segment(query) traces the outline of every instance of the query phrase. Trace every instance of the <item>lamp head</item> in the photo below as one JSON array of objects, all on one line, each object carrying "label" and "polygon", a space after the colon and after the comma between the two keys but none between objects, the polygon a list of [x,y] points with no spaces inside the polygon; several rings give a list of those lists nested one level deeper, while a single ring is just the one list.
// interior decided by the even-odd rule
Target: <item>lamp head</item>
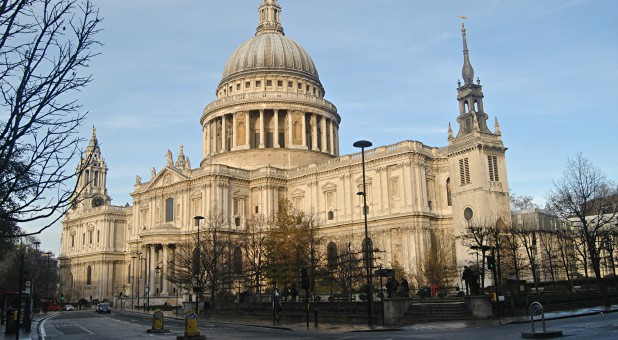
[{"label": "lamp head", "polygon": [[373,146],[371,145],[373,144],[369,141],[365,140],[360,140],[353,143],[353,146],[359,148],[364,148],[362,149]]}]

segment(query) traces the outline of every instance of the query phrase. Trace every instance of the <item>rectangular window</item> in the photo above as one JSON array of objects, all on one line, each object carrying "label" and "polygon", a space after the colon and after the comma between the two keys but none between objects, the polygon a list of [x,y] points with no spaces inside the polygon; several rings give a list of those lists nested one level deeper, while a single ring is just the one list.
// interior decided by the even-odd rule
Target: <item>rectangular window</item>
[{"label": "rectangular window", "polygon": [[498,157],[489,155],[488,158],[489,175],[490,181],[499,181],[499,176],[497,158]]},{"label": "rectangular window", "polygon": [[259,81],[256,81],[256,87],[259,87],[257,88],[261,87],[261,81],[257,80]]},{"label": "rectangular window", "polygon": [[298,90],[302,90],[302,83],[299,82],[298,85]]},{"label": "rectangular window", "polygon": [[83,243],[82,241],[83,245],[85,245],[86,238],[86,235],[87,234],[83,233],[83,241],[82,239]]},{"label": "rectangular window", "polygon": [[282,87],[283,85],[283,81],[282,80],[278,80],[278,87]]},{"label": "rectangular window", "polygon": [[89,231],[89,243],[92,244],[93,242],[93,231],[91,231],[93,230]]},{"label": "rectangular window", "polygon": [[165,221],[168,222],[172,222],[174,219],[174,199],[172,198],[167,198],[165,202],[166,204]]},{"label": "rectangular window", "polygon": [[292,88],[293,86],[293,82],[289,81],[288,82],[288,88]]},{"label": "rectangular window", "polygon": [[248,89],[250,88],[250,82],[247,81],[245,84],[245,88]]},{"label": "rectangular window", "polygon": [[272,86],[272,80],[267,80],[266,84],[268,87]]},{"label": "rectangular window", "polygon": [[241,89],[241,85],[239,82],[236,87],[237,90],[240,90]]},{"label": "rectangular window", "polygon": [[74,247],[75,245],[75,236],[73,233],[71,236],[71,247]]},{"label": "rectangular window", "polygon": [[470,183],[470,178],[469,165],[468,158],[464,158],[459,160],[460,174],[460,179],[461,185],[465,185]]}]

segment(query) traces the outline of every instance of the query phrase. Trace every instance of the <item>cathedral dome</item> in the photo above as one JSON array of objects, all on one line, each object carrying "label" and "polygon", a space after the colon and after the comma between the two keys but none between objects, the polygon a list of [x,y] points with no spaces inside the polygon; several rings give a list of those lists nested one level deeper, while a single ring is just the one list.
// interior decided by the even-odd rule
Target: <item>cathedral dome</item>
[{"label": "cathedral dome", "polygon": [[287,37],[281,32],[277,31],[271,32],[260,32],[258,27],[258,33],[252,38],[245,42],[234,51],[225,65],[221,83],[223,83],[237,76],[244,77],[256,73],[261,73],[268,71],[291,73],[292,75],[308,77],[319,83],[319,78],[317,70],[312,59],[305,49],[293,40]]}]

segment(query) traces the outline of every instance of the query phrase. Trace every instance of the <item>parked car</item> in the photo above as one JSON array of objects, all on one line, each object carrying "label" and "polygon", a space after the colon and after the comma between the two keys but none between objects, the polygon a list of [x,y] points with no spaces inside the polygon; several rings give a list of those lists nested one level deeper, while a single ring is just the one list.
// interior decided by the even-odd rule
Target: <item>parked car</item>
[{"label": "parked car", "polygon": [[72,305],[68,304],[66,306],[65,304],[62,308],[62,311],[74,311],[74,307]]},{"label": "parked car", "polygon": [[111,308],[109,304],[110,303],[100,303],[96,305],[96,312],[101,313],[111,313]]}]

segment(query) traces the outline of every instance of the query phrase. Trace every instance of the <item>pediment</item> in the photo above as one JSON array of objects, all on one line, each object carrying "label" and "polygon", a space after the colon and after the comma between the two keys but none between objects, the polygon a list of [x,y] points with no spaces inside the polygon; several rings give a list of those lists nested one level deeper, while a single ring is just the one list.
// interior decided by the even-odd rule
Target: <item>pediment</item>
[{"label": "pediment", "polygon": [[[362,175],[357,177],[356,182],[358,185],[362,185],[363,183],[363,179]],[[370,185],[372,182],[372,177],[366,176],[365,181],[367,185]]]},{"label": "pediment", "polygon": [[322,186],[322,191],[325,192],[331,191],[335,191],[337,187],[337,185],[331,182],[327,182],[326,184]]},{"label": "pediment", "polygon": [[304,197],[306,192],[298,188],[291,192],[291,197]]},{"label": "pediment", "polygon": [[169,186],[175,183],[181,182],[189,179],[188,177],[176,169],[166,166],[163,170],[158,173],[154,179],[150,181],[148,185],[148,189],[150,189]]}]

